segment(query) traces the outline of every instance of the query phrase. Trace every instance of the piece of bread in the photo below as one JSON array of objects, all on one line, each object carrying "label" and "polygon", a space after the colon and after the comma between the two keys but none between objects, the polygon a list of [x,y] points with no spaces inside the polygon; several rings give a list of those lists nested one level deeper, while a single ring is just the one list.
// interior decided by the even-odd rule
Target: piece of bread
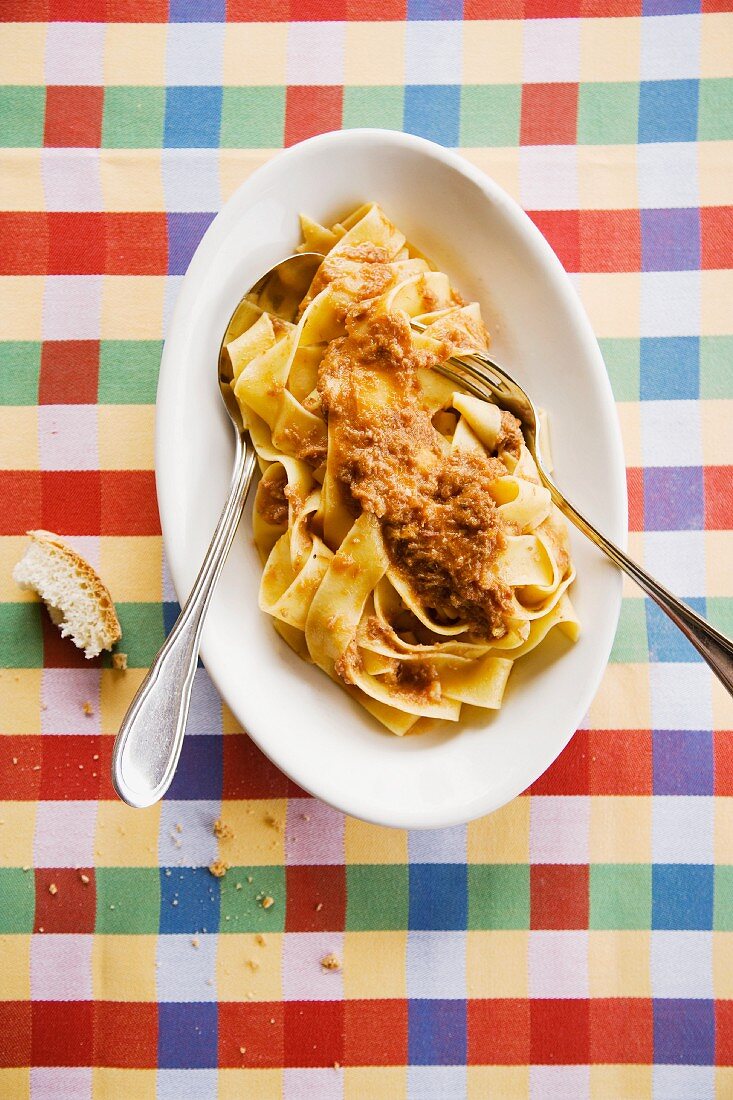
[{"label": "piece of bread", "polygon": [[104,649],[109,649],[121,638],[121,629],[110,593],[95,571],[82,557],[55,534],[42,530],[28,531],[31,542],[23,557],[14,568],[13,577],[22,588],[35,590],[45,603],[52,621],[59,627],[62,637],[70,637],[89,659],[95,657]]}]

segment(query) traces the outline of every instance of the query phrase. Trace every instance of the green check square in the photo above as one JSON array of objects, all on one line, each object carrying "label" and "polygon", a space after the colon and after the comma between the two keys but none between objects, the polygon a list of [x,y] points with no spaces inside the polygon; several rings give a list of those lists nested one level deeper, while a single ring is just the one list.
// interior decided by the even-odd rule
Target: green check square
[{"label": "green check square", "polygon": [[461,90],[460,125],[460,145],[466,147],[512,147],[519,145],[521,104],[521,87],[517,85],[487,85],[483,86],[466,85]]},{"label": "green check square", "polygon": [[107,340],[101,342],[98,393],[99,404],[154,404],[162,349],[162,342],[158,340]]},{"label": "green check square", "polygon": [[714,873],[714,905],[713,928],[717,931],[733,931],[733,866],[727,865],[716,865]]},{"label": "green check square", "polygon": [[706,602],[706,612],[708,620],[712,625],[728,637],[733,637],[733,598],[729,597],[707,597]]},{"label": "green check square", "polygon": [[616,401],[640,401],[640,340],[631,338],[605,338],[598,341],[600,345]]},{"label": "green check square", "polygon": [[156,87],[109,87],[105,88],[102,127],[102,146],[108,148],[160,148],[163,143],[165,108],[165,89]]},{"label": "green check square", "polygon": [[222,147],[243,148],[270,148],[279,147],[283,144],[285,112],[285,88],[262,86],[258,87],[224,87],[223,92],[220,142]]},{"label": "green check square", "polygon": [[32,870],[24,871],[20,868],[0,868],[0,934],[29,933],[33,931],[35,911],[35,878]]},{"label": "green check square", "polygon": [[699,84],[698,119],[698,140],[728,140],[733,138],[733,79],[729,78],[703,79]]},{"label": "green check square", "polygon": [[484,930],[495,929],[524,929],[530,927],[530,875],[528,865],[492,864],[469,864],[468,869],[468,928]]},{"label": "green check square", "polygon": [[367,865],[355,864],[346,867],[347,885],[346,931],[399,930],[408,928],[409,900],[409,869],[406,865],[390,864]]},{"label": "green check square", "polygon": [[386,129],[399,130],[403,129],[404,107],[404,88],[400,86],[350,86],[344,88],[343,107],[343,128],[381,127]]},{"label": "green check square", "polygon": [[648,661],[648,645],[646,612],[644,600],[635,598],[623,598],[618,626],[610,658],[612,663],[644,663]]},{"label": "green check square", "polygon": [[32,602],[8,602],[0,603],[0,667],[9,668],[39,668],[43,666],[42,614],[42,606],[39,601]]},{"label": "green check square", "polygon": [[127,653],[128,667],[147,668],[150,664],[165,640],[165,633],[162,603],[140,603],[117,603],[116,608],[122,631],[121,647]]},{"label": "green check square", "polygon": [[0,86],[0,146],[9,147],[39,147],[43,146],[45,115],[45,88],[41,86]]},{"label": "green check square", "polygon": [[96,933],[119,934],[156,934],[159,930],[161,896],[160,883],[160,873],[157,867],[134,868],[120,867],[102,867],[95,870],[96,894],[96,920],[95,929]]},{"label": "green check square", "polygon": [[733,398],[733,336],[702,336],[700,344],[700,395],[702,399]]},{"label": "green check square", "polygon": [[[245,932],[249,933],[266,932],[283,932],[285,927],[286,903],[285,872],[284,866],[232,866],[220,881],[220,916],[219,933]],[[265,910],[260,899],[265,896],[273,897],[274,904]]]},{"label": "green check square", "polygon": [[578,121],[577,131],[579,144],[635,144],[638,136],[639,82],[617,83],[600,83],[581,83],[579,88]]},{"label": "green check square", "polygon": [[595,864],[590,866],[590,911],[589,926],[593,929],[619,930],[646,929],[651,926],[652,896],[652,874],[650,865],[634,864]]},{"label": "green check square", "polygon": [[0,405],[13,406],[35,405],[38,401],[38,384],[40,369],[41,343],[33,341],[7,341],[0,343]]}]

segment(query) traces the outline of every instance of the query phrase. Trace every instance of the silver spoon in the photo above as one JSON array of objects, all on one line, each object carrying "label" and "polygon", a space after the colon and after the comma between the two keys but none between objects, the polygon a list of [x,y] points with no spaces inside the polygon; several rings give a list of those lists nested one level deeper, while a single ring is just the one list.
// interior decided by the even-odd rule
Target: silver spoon
[{"label": "silver spoon", "polygon": [[233,540],[256,468],[256,454],[243,423],[241,412],[231,387],[232,369],[226,345],[251,326],[264,309],[291,322],[323,256],[311,252],[289,256],[264,274],[239,302],[230,319],[221,342],[218,359],[218,380],[222,397],[236,434],[235,460],[229,494],[198,575],[179,616],[128,709],[116,738],[112,760],[112,781],[119,796],[129,805],[140,808],[150,806],[162,797],[172,781],[182,747],[203,622],[215,586]]}]

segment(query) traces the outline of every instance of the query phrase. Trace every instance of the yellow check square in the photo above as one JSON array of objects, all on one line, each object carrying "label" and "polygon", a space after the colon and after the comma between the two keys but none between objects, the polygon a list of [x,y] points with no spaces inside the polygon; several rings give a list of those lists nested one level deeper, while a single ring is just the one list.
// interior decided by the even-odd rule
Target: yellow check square
[{"label": "yellow check square", "polygon": [[161,809],[160,803],[146,809],[133,809],[120,801],[99,801],[95,842],[95,855],[97,865],[128,867],[132,866],[147,867],[158,866],[158,840]]},{"label": "yellow check square", "polygon": [[406,931],[369,931],[365,932],[347,932],[344,936],[343,984],[345,997],[357,999],[402,998],[406,997],[406,955],[407,935]]},{"label": "yellow check square", "polygon": [[282,933],[269,933],[261,937],[265,941],[261,944],[252,933],[222,935],[218,937],[216,968],[216,987],[219,998],[224,1001],[280,1001],[282,997]]},{"label": "yellow check square", "polygon": [[92,951],[92,986],[94,999],[112,1001],[156,1001],[156,957],[157,935],[97,935],[93,938]]}]

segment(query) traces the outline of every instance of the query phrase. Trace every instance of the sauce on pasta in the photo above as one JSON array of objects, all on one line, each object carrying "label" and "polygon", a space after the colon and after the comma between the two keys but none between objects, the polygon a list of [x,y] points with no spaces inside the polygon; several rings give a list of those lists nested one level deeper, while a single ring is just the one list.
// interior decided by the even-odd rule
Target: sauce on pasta
[{"label": "sauce on pasta", "polygon": [[[541,483],[515,417],[461,391],[432,368],[452,355],[489,346],[477,303],[466,304],[374,204],[367,204],[330,229],[303,218],[304,247],[325,257],[301,306],[299,321],[292,326],[264,314],[228,347],[234,372],[234,388],[259,457],[262,474],[254,510],[254,537],[264,565],[260,602],[284,638],[303,658],[315,662],[395,734],[418,729],[424,719],[458,720],[462,705],[499,708],[513,662],[537,646],[555,626],[574,641],[580,629],[567,592],[574,576],[565,526]],[[411,318],[421,319],[423,331],[412,329]]]}]

